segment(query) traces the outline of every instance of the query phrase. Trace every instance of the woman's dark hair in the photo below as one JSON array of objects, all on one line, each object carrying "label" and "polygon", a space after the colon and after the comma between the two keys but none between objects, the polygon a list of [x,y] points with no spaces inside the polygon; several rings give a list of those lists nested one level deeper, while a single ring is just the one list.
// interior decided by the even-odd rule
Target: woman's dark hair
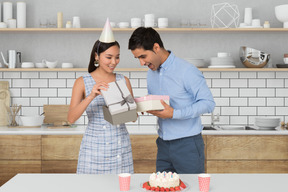
[{"label": "woman's dark hair", "polygon": [[153,49],[154,43],[158,43],[161,48],[164,48],[164,46],[159,34],[158,35],[157,31],[150,27],[148,28],[143,27],[139,27],[134,31],[129,40],[129,42],[128,49],[133,50],[134,50],[137,48],[142,48],[146,50],[150,50],[153,51]]},{"label": "woman's dark hair", "polygon": [[91,52],[89,65],[88,68],[88,72],[90,73],[94,71],[97,67],[95,65],[95,53],[96,55],[96,52],[99,57],[101,53],[105,51],[111,47],[115,45],[119,47],[120,49],[120,46],[118,42],[117,41],[110,43],[105,43],[101,42],[98,40],[97,40],[94,45]]}]

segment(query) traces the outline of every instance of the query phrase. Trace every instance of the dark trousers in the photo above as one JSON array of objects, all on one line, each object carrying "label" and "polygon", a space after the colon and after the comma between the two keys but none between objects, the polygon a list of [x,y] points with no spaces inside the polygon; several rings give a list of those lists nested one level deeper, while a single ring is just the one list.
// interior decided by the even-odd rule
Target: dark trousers
[{"label": "dark trousers", "polygon": [[201,134],[198,135],[167,141],[164,140],[159,137],[156,141],[158,149],[157,155],[156,170],[162,172],[164,171],[169,172],[169,171],[178,173],[179,174],[191,174],[204,173],[205,171],[204,162],[205,158],[204,149],[204,144],[203,139]]}]

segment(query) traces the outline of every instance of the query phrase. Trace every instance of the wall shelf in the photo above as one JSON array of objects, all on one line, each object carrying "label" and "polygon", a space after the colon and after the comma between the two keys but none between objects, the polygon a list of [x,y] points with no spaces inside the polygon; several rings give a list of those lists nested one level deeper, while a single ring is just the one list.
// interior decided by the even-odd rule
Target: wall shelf
[{"label": "wall shelf", "polygon": [[[157,31],[162,32],[288,32],[288,28],[155,28]],[[20,29],[16,28],[2,28],[1,27],[0,32],[101,32],[103,28],[24,28]],[[132,32],[136,29],[130,28],[113,28],[113,31],[118,32]]]},{"label": "wall shelf", "polygon": [[[22,72],[33,71],[37,71],[42,72],[40,71],[62,72],[85,72],[89,69],[85,68],[18,68],[12,69],[4,68],[0,68],[0,72]],[[252,71],[257,72],[262,72],[262,71],[266,72],[273,71],[275,72],[288,71],[288,68],[220,68],[216,69],[206,68],[199,68],[200,71],[205,72],[221,71],[236,72],[248,72]],[[117,72],[118,71],[128,71],[135,72],[140,71],[138,72],[144,71],[148,71],[148,68],[119,68],[114,70]]]}]

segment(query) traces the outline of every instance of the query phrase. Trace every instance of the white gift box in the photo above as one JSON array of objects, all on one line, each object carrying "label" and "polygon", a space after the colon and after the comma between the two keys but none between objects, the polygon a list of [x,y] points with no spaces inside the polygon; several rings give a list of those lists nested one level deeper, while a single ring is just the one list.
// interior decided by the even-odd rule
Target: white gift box
[{"label": "white gift box", "polygon": [[161,100],[162,100],[169,105],[169,96],[163,95],[147,95],[147,96],[136,98],[135,97],[135,101],[137,105],[137,112],[145,112],[151,110],[163,110],[164,108],[165,107],[161,104]]},{"label": "white gift box", "polygon": [[105,91],[101,90],[102,95],[104,98],[106,105],[107,106],[103,106],[104,119],[114,125],[120,124],[132,121],[135,121],[137,118],[136,108],[137,106],[126,85],[125,80],[119,80],[121,81],[113,82],[109,83],[109,87],[107,91]]}]

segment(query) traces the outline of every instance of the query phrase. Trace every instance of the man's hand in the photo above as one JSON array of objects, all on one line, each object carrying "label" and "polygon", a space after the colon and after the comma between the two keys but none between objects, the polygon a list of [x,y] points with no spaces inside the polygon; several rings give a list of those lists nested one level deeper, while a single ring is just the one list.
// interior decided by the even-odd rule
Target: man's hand
[{"label": "man's hand", "polygon": [[174,109],[163,101],[164,100],[161,100],[161,104],[165,107],[164,108],[163,110],[154,110],[148,111],[146,112],[156,116],[160,118],[167,119],[167,118],[171,118],[173,117],[173,113]]}]

